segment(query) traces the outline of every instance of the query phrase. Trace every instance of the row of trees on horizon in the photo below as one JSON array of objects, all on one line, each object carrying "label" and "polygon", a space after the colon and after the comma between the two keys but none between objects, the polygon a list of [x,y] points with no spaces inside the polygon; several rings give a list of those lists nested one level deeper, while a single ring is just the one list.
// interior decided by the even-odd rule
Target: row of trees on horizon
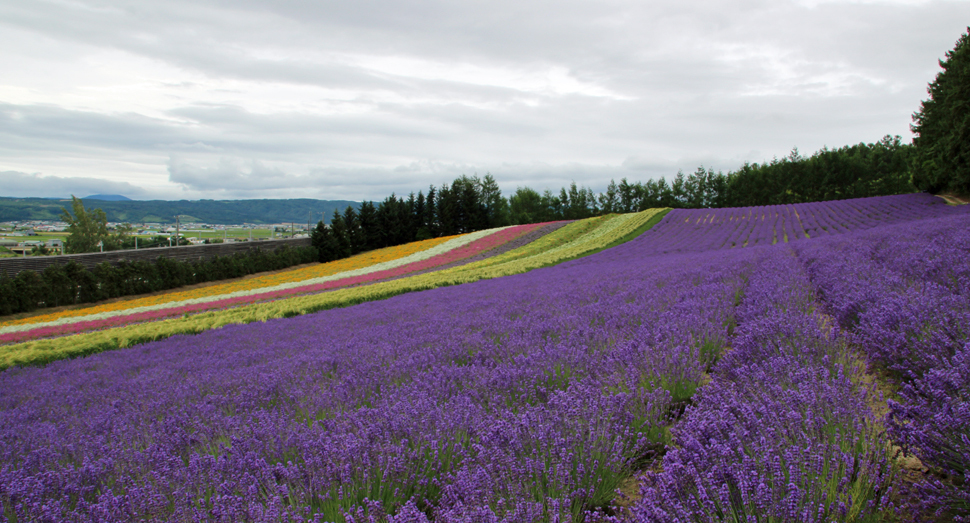
[{"label": "row of trees on horizon", "polygon": [[547,188],[541,193],[529,187],[520,187],[507,198],[503,196],[494,177],[489,173],[483,177],[463,175],[450,183],[403,197],[392,194],[379,203],[364,201],[358,207],[348,206],[343,212],[335,211],[329,226],[319,221],[311,236],[323,261],[331,261],[374,249],[501,226],[587,218],[604,214],[637,212],[650,208],[715,208],[786,204],[898,194],[917,191],[910,168],[914,151],[912,145],[902,143],[900,137],[887,136],[878,142],[817,151],[809,157],[802,157],[795,148],[789,156],[761,164],[747,164],[726,174],[701,167],[691,174],[678,173],[669,183],[665,178],[631,183],[625,178],[618,183],[612,180],[604,192],[597,193],[574,182],[555,193]]}]

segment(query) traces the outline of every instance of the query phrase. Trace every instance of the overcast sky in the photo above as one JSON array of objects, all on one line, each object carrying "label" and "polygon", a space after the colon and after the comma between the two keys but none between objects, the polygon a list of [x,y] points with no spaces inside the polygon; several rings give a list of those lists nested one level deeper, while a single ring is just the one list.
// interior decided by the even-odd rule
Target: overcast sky
[{"label": "overcast sky", "polygon": [[939,69],[938,63],[970,23],[970,1],[549,0],[421,1],[221,0],[0,0],[0,196],[57,196],[117,193],[136,199],[261,198],[382,199],[393,191],[402,195],[446,182],[461,174],[494,174],[507,196],[518,186],[556,189],[573,181],[601,191],[611,179],[643,180],[693,171],[701,165],[725,171],[786,155],[796,145],[803,154],[898,135],[909,143],[911,118]]}]

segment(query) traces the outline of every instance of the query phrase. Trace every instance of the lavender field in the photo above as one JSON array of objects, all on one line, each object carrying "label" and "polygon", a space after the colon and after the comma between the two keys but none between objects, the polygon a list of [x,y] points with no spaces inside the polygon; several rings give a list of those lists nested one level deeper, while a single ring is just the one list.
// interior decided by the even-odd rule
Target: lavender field
[{"label": "lavender field", "polygon": [[[926,194],[762,208],[672,211],[655,227],[629,243],[553,267],[301,316],[220,329],[34,368],[14,368],[0,373],[0,516],[8,521],[299,521],[482,522],[587,521],[882,521],[917,515],[957,518],[970,515],[970,489],[963,481],[970,465],[970,206],[951,207]],[[912,486],[900,480],[893,444],[913,453],[933,472]],[[899,388],[884,418],[867,370],[884,372]]]}]

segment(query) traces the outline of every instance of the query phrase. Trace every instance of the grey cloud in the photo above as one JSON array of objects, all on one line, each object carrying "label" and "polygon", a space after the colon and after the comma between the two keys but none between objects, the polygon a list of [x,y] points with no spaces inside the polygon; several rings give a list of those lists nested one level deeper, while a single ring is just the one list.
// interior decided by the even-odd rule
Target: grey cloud
[{"label": "grey cloud", "polygon": [[170,123],[137,114],[105,114],[88,111],[70,110],[51,105],[16,105],[0,102],[0,149],[49,151],[54,150],[62,151],[95,147],[128,150],[149,150],[159,148],[165,149],[182,141],[187,137]]},{"label": "grey cloud", "polygon": [[247,191],[254,191],[279,188],[281,184],[285,187],[293,189],[301,181],[295,177],[289,177],[280,169],[267,166],[261,162],[252,160],[247,167],[228,159],[222,159],[215,167],[198,167],[173,157],[169,162],[168,169],[170,181],[195,191],[215,191],[234,188]]},{"label": "grey cloud", "polygon": [[[176,121],[133,113],[113,114],[74,110],[59,106],[0,103],[0,157],[82,154],[111,158],[128,155],[148,156],[176,187],[190,195],[300,195],[304,189],[355,200],[420,189],[458,174],[491,171],[507,191],[520,184],[555,190],[572,180],[598,189],[614,178],[642,179],[690,171],[701,164],[723,170],[785,154],[795,145],[804,153],[899,134],[907,140],[909,119],[937,70],[936,60],[951,47],[970,17],[969,3],[933,1],[914,6],[891,3],[826,2],[810,8],[791,2],[705,0],[688,2],[472,1],[343,2],[175,0],[163,3],[82,0],[65,5],[36,2],[0,3],[0,26],[43,36],[82,56],[101,49],[118,50],[199,74],[217,83],[227,79],[353,91],[343,114],[320,115],[294,110],[256,113],[230,103],[214,104],[187,99],[180,107],[160,108]],[[628,97],[622,100],[576,94],[547,93],[445,78],[427,78],[377,71],[338,56],[408,57],[454,68],[468,64],[490,71],[542,72],[557,67],[574,79]],[[37,56],[15,46],[2,52]]]},{"label": "grey cloud", "polygon": [[96,178],[45,176],[14,171],[0,172],[0,186],[2,186],[2,196],[15,197],[59,197],[68,198],[72,195],[83,197],[93,194],[119,194],[134,199],[148,199],[150,192],[141,187],[129,183],[108,181]]}]

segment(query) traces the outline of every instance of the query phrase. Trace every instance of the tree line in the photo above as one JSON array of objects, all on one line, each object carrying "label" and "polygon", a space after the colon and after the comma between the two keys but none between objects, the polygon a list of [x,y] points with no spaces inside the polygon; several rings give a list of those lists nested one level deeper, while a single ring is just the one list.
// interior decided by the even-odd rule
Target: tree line
[{"label": "tree line", "polygon": [[357,207],[349,206],[342,212],[335,210],[328,226],[320,220],[311,235],[312,244],[318,251],[323,262],[339,259],[370,250],[438,237],[459,234],[510,224],[509,203],[503,196],[494,177],[488,174],[483,178],[464,175],[438,188],[431,186],[426,194],[422,191],[404,198],[392,194],[379,203],[364,201]]},{"label": "tree line", "polygon": [[665,178],[631,183],[625,177],[617,184],[613,179],[601,194],[574,182],[555,193],[547,188],[541,193],[529,187],[520,187],[508,198],[504,198],[493,176],[462,176],[447,184],[403,197],[392,195],[379,203],[365,201],[358,207],[348,206],[343,212],[335,211],[329,226],[320,221],[310,236],[320,255],[320,261],[331,261],[374,249],[426,239],[509,225],[580,219],[606,214],[637,212],[650,208],[712,208],[787,204],[907,193],[918,190],[911,182],[912,145],[902,143],[900,137],[887,136],[875,143],[847,146],[832,150],[825,148],[805,158],[795,148],[787,157],[760,164],[748,163],[726,174],[701,167],[691,174],[678,173],[669,183]]}]

